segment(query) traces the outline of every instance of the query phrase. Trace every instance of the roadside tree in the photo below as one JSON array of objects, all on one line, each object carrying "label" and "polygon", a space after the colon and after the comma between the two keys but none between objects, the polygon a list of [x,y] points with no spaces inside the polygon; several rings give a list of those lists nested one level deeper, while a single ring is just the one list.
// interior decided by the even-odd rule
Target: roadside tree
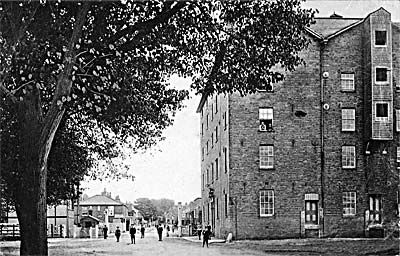
[{"label": "roadside tree", "polygon": [[16,119],[15,127],[18,143],[14,153],[16,157],[15,184],[17,193],[13,195],[21,229],[21,255],[48,255],[46,231],[46,202],[49,154],[55,142],[55,136],[64,117],[69,128],[78,130],[75,134],[91,150],[98,152],[97,157],[111,159],[119,154],[121,146],[129,146],[133,151],[148,148],[162,138],[162,130],[172,123],[173,114],[182,107],[182,101],[187,98],[188,92],[171,89],[167,82],[170,75],[175,74],[193,77],[192,89],[203,94],[239,92],[243,95],[283,79],[283,74],[271,70],[277,64],[284,70],[291,71],[303,61],[296,55],[307,43],[306,37],[302,34],[313,18],[313,11],[300,9],[300,1],[285,0],[281,1],[217,1],[213,2],[189,1],[147,1],[99,2],[93,1],[71,2],[40,1],[18,2],[0,2],[0,91],[2,100],[7,101],[11,113],[15,113]]}]

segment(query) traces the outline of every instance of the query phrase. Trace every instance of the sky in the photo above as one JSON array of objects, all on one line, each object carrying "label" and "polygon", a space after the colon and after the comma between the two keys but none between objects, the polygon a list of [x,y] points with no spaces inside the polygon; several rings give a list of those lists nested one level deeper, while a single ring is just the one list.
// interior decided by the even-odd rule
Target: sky
[{"label": "sky", "polygon": [[[126,160],[128,165],[131,166],[130,171],[135,177],[134,181],[126,180],[117,181],[113,180],[105,181],[85,181],[82,185],[85,194],[92,196],[100,193],[106,188],[114,197],[118,194],[123,202],[133,202],[138,198],[144,197],[152,199],[168,198],[178,202],[188,203],[201,196],[200,167],[200,116],[195,111],[201,98],[191,93],[191,98],[185,101],[186,107],[177,114],[173,125],[167,128],[162,134],[166,139],[150,150]],[[315,17],[328,17],[335,12],[344,17],[363,18],[382,6],[392,14],[392,21],[400,22],[400,0],[381,1],[377,0],[324,1],[314,0],[309,0],[302,4],[304,8],[318,9],[319,13]],[[190,80],[173,76],[170,81],[172,86],[179,89],[189,89]]]}]

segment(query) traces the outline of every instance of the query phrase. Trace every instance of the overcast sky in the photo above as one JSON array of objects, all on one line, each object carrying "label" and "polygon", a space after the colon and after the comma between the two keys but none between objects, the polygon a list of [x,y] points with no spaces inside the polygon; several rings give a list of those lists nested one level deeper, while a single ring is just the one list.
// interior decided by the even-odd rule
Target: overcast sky
[{"label": "overcast sky", "polygon": [[[131,167],[131,172],[136,178],[135,180],[109,181],[100,182],[98,181],[87,181],[82,185],[87,189],[83,192],[90,196],[98,194],[105,188],[112,193],[113,198],[118,194],[123,202],[128,201],[134,202],[137,198],[144,197],[155,199],[164,198],[175,200],[175,202],[189,202],[200,196],[200,158],[199,115],[195,112],[200,98],[193,95],[191,99],[186,101],[186,107],[177,114],[173,126],[166,129],[163,134],[167,139],[145,154],[136,155],[133,159],[129,159],[128,163]],[[345,17],[364,18],[371,12],[383,7],[391,13],[393,21],[400,22],[400,0],[382,1],[377,0],[325,1],[309,0],[302,5],[306,8],[315,8],[319,10],[317,17],[328,17],[334,12]],[[189,88],[190,80],[176,77],[170,81],[176,88]]]}]

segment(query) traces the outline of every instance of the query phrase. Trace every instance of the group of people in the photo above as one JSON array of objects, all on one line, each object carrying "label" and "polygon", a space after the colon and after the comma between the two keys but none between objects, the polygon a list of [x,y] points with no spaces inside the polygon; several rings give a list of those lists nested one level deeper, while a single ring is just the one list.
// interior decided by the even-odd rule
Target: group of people
[{"label": "group of people", "polygon": [[201,240],[201,236],[203,236],[203,241],[202,246],[207,245],[205,246],[209,247],[208,240],[210,240],[212,234],[211,229],[211,225],[208,225],[207,224],[206,229],[202,230],[200,226],[197,230],[197,234],[199,238],[199,240]]},{"label": "group of people", "polygon": [[[162,241],[162,233],[164,229],[163,229],[162,225],[156,225],[156,229],[159,239],[159,241]],[[166,228],[166,236],[169,237],[170,228],[169,225],[164,225],[164,228]],[[172,231],[174,231],[174,229],[172,226]]]},{"label": "group of people", "polygon": [[[200,240],[201,240],[201,236],[203,236],[203,241],[202,246],[207,245],[205,246],[209,247],[208,240],[210,240],[212,234],[210,225],[207,225],[205,229],[203,230],[200,226],[197,230],[197,232],[199,239]],[[131,239],[131,244],[135,244],[136,227],[133,225],[130,226],[129,232]],[[159,241],[162,241],[162,234],[164,229],[163,229],[162,225],[156,225],[156,230],[158,235]],[[121,231],[118,226],[115,231],[115,236],[117,240],[118,243],[121,235]],[[108,230],[107,226],[103,226],[103,231],[104,239],[107,239],[108,235],[108,233],[107,235]],[[145,227],[142,225],[140,229],[141,237],[142,238],[144,238],[145,231]],[[166,225],[166,236],[169,237],[170,226]],[[174,230],[174,228],[172,228],[172,233]]]},{"label": "group of people", "polygon": [[[135,244],[136,240],[135,242],[136,227],[132,224],[129,230],[129,231],[131,238],[131,243],[134,244]],[[121,235],[121,231],[118,226],[115,231],[115,236],[117,240],[118,243]],[[108,227],[105,225],[103,228],[103,233],[104,239],[107,239],[108,235]],[[142,225],[140,229],[141,237],[142,238],[144,238],[145,231],[145,227]]]}]

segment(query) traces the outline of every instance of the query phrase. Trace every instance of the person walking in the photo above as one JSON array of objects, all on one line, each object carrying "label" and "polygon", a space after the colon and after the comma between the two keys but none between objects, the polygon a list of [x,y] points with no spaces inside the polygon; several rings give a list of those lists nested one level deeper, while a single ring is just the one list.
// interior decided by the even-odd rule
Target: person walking
[{"label": "person walking", "polygon": [[201,240],[202,230],[201,225],[199,225],[197,230],[197,234],[200,241]]},{"label": "person walking", "polygon": [[206,243],[208,249],[209,246],[208,241],[211,235],[211,227],[212,226],[208,225],[206,230],[203,233],[203,248]]},{"label": "person walking", "polygon": [[107,239],[107,235],[108,229],[106,225],[104,225],[103,229],[103,233],[104,239]]},{"label": "person walking", "polygon": [[131,238],[131,244],[135,244],[135,239],[136,229],[134,225],[132,224],[129,231]]},{"label": "person walking", "polygon": [[145,228],[142,224],[140,231],[141,233],[141,238],[144,238]]},{"label": "person walking", "polygon": [[170,228],[168,224],[166,228],[167,232],[166,230],[166,236],[169,237],[169,234]]},{"label": "person walking", "polygon": [[118,243],[121,235],[121,232],[118,226],[115,232],[115,235],[117,239],[117,241]]},{"label": "person walking", "polygon": [[158,234],[159,238],[159,241],[162,241],[162,233],[163,229],[162,225],[159,225],[157,229]]}]

